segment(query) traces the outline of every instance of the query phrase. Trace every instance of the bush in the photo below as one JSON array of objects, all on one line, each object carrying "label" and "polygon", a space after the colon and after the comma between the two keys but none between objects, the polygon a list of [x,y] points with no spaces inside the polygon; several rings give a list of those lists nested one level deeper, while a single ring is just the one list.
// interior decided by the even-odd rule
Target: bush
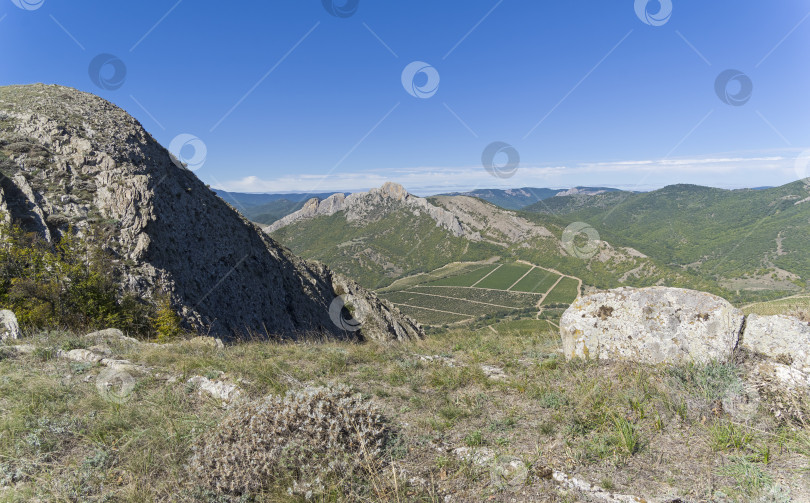
[{"label": "bush", "polygon": [[287,484],[290,492],[302,493],[323,492],[325,481],[340,478],[342,484],[356,475],[371,475],[378,468],[390,432],[381,415],[358,395],[352,395],[347,386],[332,387],[311,387],[298,392],[288,392],[285,397],[271,396],[244,406],[230,414],[211,435],[203,435],[197,440],[190,466],[192,471],[205,485],[218,492],[237,495],[254,493]]},{"label": "bush", "polygon": [[130,295],[119,295],[120,283],[111,257],[97,246],[76,236],[72,229],[68,229],[57,243],[53,244],[33,233],[27,233],[18,226],[2,223],[0,227],[0,305],[14,311],[23,327],[35,329],[58,327],[77,330],[114,326],[127,331],[142,332],[149,329],[148,319],[152,308]]},{"label": "bush", "polygon": [[159,301],[157,308],[157,312],[155,316],[152,320],[152,327],[155,332],[159,343],[168,342],[180,336],[182,332],[182,321],[172,306],[169,296],[168,295]]}]

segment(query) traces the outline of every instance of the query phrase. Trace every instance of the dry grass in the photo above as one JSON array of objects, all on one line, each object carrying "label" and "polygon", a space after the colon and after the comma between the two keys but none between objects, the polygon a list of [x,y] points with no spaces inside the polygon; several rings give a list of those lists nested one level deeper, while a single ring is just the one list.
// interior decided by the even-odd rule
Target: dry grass
[{"label": "dry grass", "polygon": [[[546,478],[548,466],[626,494],[681,497],[686,500],[709,500],[724,492],[731,501],[749,501],[772,492],[777,480],[793,499],[807,498],[810,434],[778,424],[763,406],[744,419],[723,414],[716,418],[716,401],[741,399],[741,370],[733,364],[663,368],[618,363],[565,361],[558,356],[558,335],[534,330],[530,323],[504,323],[478,329],[440,333],[412,345],[395,345],[305,342],[292,344],[250,342],[221,349],[190,344],[168,347],[111,346],[116,356],[180,374],[175,383],[137,375],[135,392],[122,404],[106,401],[98,394],[93,379],[101,368],[52,358],[55,348],[82,345],[82,340],[68,334],[45,334],[26,342],[45,348],[33,355],[0,358],[0,482],[14,489],[0,489],[0,501],[57,500],[102,501],[225,501],[225,496],[206,490],[189,479],[187,468],[194,440],[213,431],[228,413],[214,400],[202,398],[183,382],[194,374],[240,382],[250,400],[335,382],[349,385],[383,413],[396,433],[378,466],[368,466],[368,477],[326,487],[318,501],[441,501],[450,493],[456,501],[579,501],[582,496],[566,492]],[[454,454],[460,446],[499,459],[520,459],[525,469],[517,482],[493,483],[503,471],[494,460],[479,462]],[[253,495],[254,501],[300,501],[280,483]],[[507,377],[499,380],[488,378],[481,364],[502,368]]]}]

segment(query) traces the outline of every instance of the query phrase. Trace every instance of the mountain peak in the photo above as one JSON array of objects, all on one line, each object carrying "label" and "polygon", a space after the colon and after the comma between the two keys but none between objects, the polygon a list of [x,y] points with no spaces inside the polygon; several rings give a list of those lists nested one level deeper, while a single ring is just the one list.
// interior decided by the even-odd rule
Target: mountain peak
[{"label": "mountain peak", "polygon": [[388,181],[383,184],[379,189],[371,189],[369,193],[377,193],[395,200],[403,201],[409,195],[405,188],[401,185],[397,183]]}]

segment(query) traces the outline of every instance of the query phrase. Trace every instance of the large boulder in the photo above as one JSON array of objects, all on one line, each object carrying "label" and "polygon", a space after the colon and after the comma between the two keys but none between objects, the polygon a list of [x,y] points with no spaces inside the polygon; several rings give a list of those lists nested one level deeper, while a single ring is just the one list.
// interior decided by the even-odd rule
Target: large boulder
[{"label": "large boulder", "polygon": [[784,315],[766,316],[752,314],[747,317],[745,329],[741,342],[741,346],[746,349],[778,361],[806,374],[810,373],[810,324],[793,317]]},{"label": "large boulder", "polygon": [[623,288],[597,293],[577,299],[564,314],[560,324],[563,347],[566,358],[587,358],[627,360],[653,364],[662,363],[709,362],[713,360],[727,361],[736,346],[744,319],[742,312],[720,297],[707,293],[677,288],[659,287],[637,288]]},{"label": "large boulder", "polygon": [[17,319],[14,313],[9,310],[0,310],[0,340],[19,339],[21,334]]}]

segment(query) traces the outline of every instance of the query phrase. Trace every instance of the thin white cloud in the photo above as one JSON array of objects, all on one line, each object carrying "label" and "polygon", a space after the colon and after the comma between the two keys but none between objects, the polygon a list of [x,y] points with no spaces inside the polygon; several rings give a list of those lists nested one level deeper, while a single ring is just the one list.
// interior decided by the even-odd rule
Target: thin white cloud
[{"label": "thin white cloud", "polygon": [[[478,188],[552,187],[557,188],[577,186],[608,186],[636,190],[647,190],[674,183],[690,183],[731,188],[781,185],[796,180],[795,165],[796,153],[787,153],[782,155],[732,156],[727,155],[659,160],[636,160],[574,164],[569,166],[521,166],[512,178],[496,178],[480,166],[454,167],[417,167],[324,174],[312,173],[290,174],[273,178],[254,176],[223,182],[216,188],[236,192],[267,193],[306,192],[354,192],[380,186],[387,181],[400,183],[413,193],[421,195],[470,190]],[[642,177],[645,181],[643,186],[637,184]]]}]

